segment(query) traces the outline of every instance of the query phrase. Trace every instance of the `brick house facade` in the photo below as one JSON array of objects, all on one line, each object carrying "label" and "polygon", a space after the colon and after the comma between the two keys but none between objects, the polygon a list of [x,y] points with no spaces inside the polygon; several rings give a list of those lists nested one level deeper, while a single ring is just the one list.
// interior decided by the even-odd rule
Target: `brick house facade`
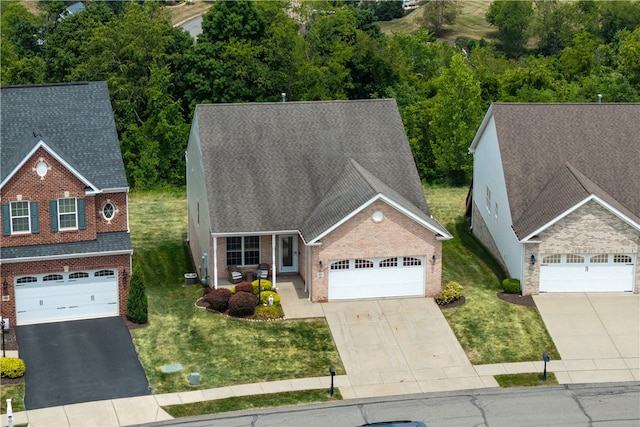
[{"label": "brick house facade", "polygon": [[2,87],[2,178],[0,190],[2,233],[0,240],[0,282],[2,286],[2,315],[14,325],[114,315],[125,315],[132,253],[128,219],[128,190],[106,82]]},{"label": "brick house facade", "polygon": [[277,284],[278,276],[292,274],[301,277],[312,302],[348,299],[436,295],[441,289],[442,241],[452,237],[429,213],[422,187],[396,105],[394,100],[349,101],[198,105],[193,120],[187,153],[188,240],[198,273],[204,283],[217,287],[220,280],[229,278],[227,266],[231,265],[252,276],[261,262],[269,265],[269,277]]}]

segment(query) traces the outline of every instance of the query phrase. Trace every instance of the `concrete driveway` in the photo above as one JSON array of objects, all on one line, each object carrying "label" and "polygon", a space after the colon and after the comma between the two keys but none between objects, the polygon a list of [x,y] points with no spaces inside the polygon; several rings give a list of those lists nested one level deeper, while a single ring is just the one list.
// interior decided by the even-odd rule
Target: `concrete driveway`
[{"label": "concrete driveway", "polygon": [[440,390],[466,389],[497,386],[493,377],[480,377],[470,363],[437,305],[430,298],[405,298],[321,303],[324,315],[329,325],[340,355],[351,383],[350,387],[340,386],[344,398],[356,398],[398,394],[420,393]]},{"label": "concrete driveway", "polygon": [[22,326],[16,327],[16,334],[21,358],[24,360],[27,368],[25,377],[26,387],[25,405],[28,410],[102,400],[146,395],[150,393],[146,376],[137,356],[129,331],[120,316],[107,318]]},{"label": "concrete driveway", "polygon": [[580,372],[597,369],[602,373],[604,379],[617,380],[640,380],[640,295],[628,294],[583,294],[545,294],[533,296],[537,307],[567,369],[567,375],[573,375],[575,381]]}]

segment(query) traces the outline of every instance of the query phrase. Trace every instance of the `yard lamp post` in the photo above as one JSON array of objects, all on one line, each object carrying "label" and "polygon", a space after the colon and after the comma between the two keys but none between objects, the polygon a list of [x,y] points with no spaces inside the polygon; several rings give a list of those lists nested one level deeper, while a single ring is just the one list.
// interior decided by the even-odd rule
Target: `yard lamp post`
[{"label": "yard lamp post", "polygon": [[548,353],[545,351],[542,356],[543,356],[544,366],[543,376],[542,379],[543,381],[547,381],[547,361],[548,363],[550,359]]},{"label": "yard lamp post", "polygon": [[258,279],[258,304],[260,304],[261,300],[261,282],[262,270],[258,269],[257,271]]},{"label": "yard lamp post", "polygon": [[331,378],[330,395],[331,396],[333,397],[334,393],[334,383],[335,369],[332,367],[330,367],[329,370]]}]

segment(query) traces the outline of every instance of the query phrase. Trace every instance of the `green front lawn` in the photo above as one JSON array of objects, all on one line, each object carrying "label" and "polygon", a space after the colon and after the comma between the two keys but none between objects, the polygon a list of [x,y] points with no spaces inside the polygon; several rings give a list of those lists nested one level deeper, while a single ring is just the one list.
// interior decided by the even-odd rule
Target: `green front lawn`
[{"label": "green front lawn", "polygon": [[[345,372],[325,319],[254,322],[230,318],[209,312],[195,306],[195,302],[203,294],[201,285],[184,286],[184,273],[194,271],[186,242],[186,197],[184,192],[164,192],[134,193],[130,195],[131,236],[134,249],[134,261],[139,262],[145,275],[149,305],[149,325],[131,331],[142,363],[150,382],[156,393],[164,393],[293,378],[327,376],[329,366],[334,366],[338,375]],[[159,370],[165,364],[181,363],[184,371],[166,374]],[[189,386],[185,376],[192,372],[200,372],[200,385]]]},{"label": "green front lawn", "polygon": [[332,398],[326,388],[321,390],[310,390],[286,392],[268,394],[257,396],[246,396],[192,403],[190,404],[175,405],[163,407],[165,411],[175,418],[180,418],[185,417],[252,409],[276,407],[281,406],[316,403],[343,400],[338,390],[336,389]]},{"label": "green front lawn", "polygon": [[12,412],[21,412],[25,410],[24,403],[24,399],[25,383],[20,384],[3,384],[1,388],[1,392],[0,411],[1,414],[6,414],[7,408],[6,399],[12,399]]},{"label": "green front lawn", "polygon": [[497,298],[495,294],[501,290],[501,280],[507,276],[502,268],[469,231],[469,225],[463,217],[465,199],[469,188],[456,188],[426,187],[425,192],[433,216],[441,222],[455,238],[451,240],[443,242],[443,283],[450,281],[458,281],[464,288],[465,304],[456,308],[444,309],[443,313],[470,360],[474,364],[483,364],[540,360],[546,350],[553,359],[561,359],[536,308],[525,307],[507,303]]}]

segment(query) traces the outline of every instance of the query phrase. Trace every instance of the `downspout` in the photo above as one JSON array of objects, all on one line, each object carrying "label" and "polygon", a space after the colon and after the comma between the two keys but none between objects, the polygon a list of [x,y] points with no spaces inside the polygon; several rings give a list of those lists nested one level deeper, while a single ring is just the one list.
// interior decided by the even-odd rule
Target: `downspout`
[{"label": "downspout", "polygon": [[217,256],[217,239],[216,237],[212,235],[213,241],[213,268],[214,284],[214,288],[217,289],[218,287],[218,277]]},{"label": "downspout", "polygon": [[276,275],[277,277],[276,258],[276,235],[272,233],[272,282],[273,288],[277,289],[277,282]]}]

